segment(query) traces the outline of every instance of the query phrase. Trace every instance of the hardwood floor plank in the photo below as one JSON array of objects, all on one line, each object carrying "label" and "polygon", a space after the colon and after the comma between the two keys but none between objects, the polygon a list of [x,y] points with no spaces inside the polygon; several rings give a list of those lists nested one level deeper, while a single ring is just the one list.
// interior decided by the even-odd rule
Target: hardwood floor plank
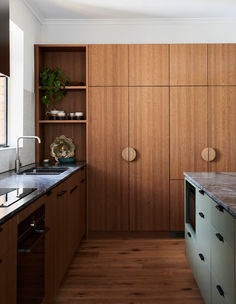
[{"label": "hardwood floor plank", "polygon": [[112,239],[107,238],[101,239],[95,238],[87,241],[83,241],[80,247],[77,251],[65,277],[54,303],[57,304],[152,304],[165,304],[169,303],[178,304],[202,304],[204,303],[199,290],[191,272],[184,254],[184,239],[178,239]]}]

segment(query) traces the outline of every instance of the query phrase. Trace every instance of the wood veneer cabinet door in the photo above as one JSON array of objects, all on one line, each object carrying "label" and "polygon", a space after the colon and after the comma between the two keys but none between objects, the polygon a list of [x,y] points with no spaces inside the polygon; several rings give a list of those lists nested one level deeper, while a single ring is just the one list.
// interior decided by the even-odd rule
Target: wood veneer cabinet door
[{"label": "wood veneer cabinet door", "polygon": [[17,217],[15,216],[4,224],[0,226],[0,245],[1,243],[0,252],[0,303],[7,304],[17,304]]},{"label": "wood veneer cabinet door", "polygon": [[173,231],[184,231],[184,180],[170,180],[170,230]]},{"label": "wood veneer cabinet door", "polygon": [[178,86],[179,85],[207,85],[207,44],[177,44],[175,45],[170,45],[170,85]]},{"label": "wood veneer cabinet door", "polygon": [[209,119],[209,146],[216,150],[216,159],[208,164],[211,171],[236,171],[236,105],[236,87],[228,86],[229,87],[224,86],[224,87],[208,87]]},{"label": "wood veneer cabinet door", "polygon": [[130,210],[130,231],[169,231],[169,92],[168,88],[129,88],[129,145],[137,150],[137,157],[134,161],[129,163],[129,188]]},{"label": "wood veneer cabinet door", "polygon": [[89,45],[89,86],[128,86],[128,45]]},{"label": "wood veneer cabinet door", "polygon": [[236,85],[236,44],[209,44],[208,47],[208,85]]},{"label": "wood veneer cabinet door", "polygon": [[129,86],[146,86],[165,85],[169,85],[169,46],[164,44],[156,45],[143,44],[141,45],[129,45]]},{"label": "wood veneer cabinet door", "polygon": [[88,177],[89,231],[117,231],[128,230],[128,163],[122,159],[121,154],[123,149],[128,146],[128,88],[108,88],[89,88],[89,123],[88,146]]},{"label": "wood veneer cabinet door", "polygon": [[207,145],[207,87],[172,87],[170,90],[170,179],[184,179],[183,172],[186,171],[208,171],[208,162],[204,161],[201,156],[202,151]]}]

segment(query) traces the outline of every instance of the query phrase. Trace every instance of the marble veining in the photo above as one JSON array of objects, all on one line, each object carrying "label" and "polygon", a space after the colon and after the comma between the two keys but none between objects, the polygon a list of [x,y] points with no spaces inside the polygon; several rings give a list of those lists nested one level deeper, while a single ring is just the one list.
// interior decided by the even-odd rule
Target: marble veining
[{"label": "marble veining", "polygon": [[217,173],[209,172],[185,172],[184,175],[194,184],[198,187],[203,190],[215,201],[219,204],[223,206],[228,212],[236,218],[236,172],[221,172]]},{"label": "marble veining", "polygon": [[[20,211],[53,188],[64,180],[73,173],[77,171],[86,166],[86,162],[77,162],[73,164],[60,165],[60,167],[66,167],[67,169],[66,171],[58,175],[17,175],[13,170],[0,174],[0,188],[37,188],[37,190],[35,191],[8,207],[0,208],[0,224],[2,224]],[[22,170],[28,169],[36,166],[36,164],[31,164],[22,168]]]}]

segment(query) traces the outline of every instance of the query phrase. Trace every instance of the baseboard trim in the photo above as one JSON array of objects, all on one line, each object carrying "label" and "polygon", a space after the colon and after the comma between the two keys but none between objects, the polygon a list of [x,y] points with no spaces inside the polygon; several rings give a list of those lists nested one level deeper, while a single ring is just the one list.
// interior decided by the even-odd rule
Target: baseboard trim
[{"label": "baseboard trim", "polygon": [[170,234],[171,238],[184,238],[184,231],[171,231]]},{"label": "baseboard trim", "polygon": [[171,236],[169,231],[165,232],[145,231],[145,232],[116,231],[105,231],[107,232],[101,231],[89,231],[88,234],[88,239],[142,239],[165,238],[170,238]]}]

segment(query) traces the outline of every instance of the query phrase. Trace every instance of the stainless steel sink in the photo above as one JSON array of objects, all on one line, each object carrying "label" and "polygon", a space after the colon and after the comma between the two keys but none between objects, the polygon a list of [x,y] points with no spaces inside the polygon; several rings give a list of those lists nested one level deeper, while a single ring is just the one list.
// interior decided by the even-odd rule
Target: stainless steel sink
[{"label": "stainless steel sink", "polygon": [[21,172],[20,174],[27,175],[58,175],[66,171],[67,169],[68,168],[56,167],[35,167],[33,168],[27,169]]}]

